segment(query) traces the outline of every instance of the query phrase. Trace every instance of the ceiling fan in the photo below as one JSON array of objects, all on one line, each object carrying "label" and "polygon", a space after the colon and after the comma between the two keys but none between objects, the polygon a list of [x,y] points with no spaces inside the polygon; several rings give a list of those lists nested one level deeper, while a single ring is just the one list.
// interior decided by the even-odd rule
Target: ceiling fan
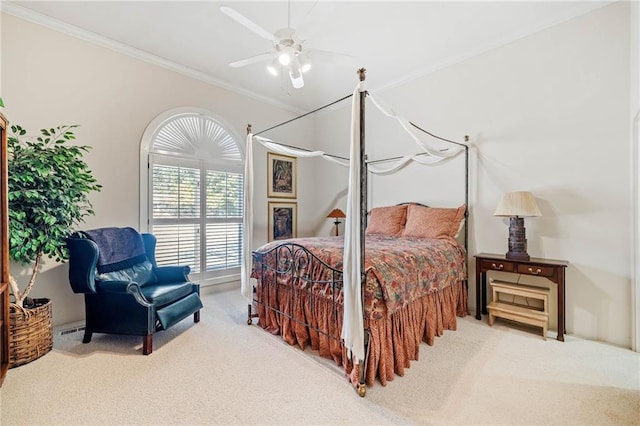
[{"label": "ceiling fan", "polygon": [[303,49],[303,44],[305,40],[299,37],[295,29],[291,28],[290,21],[290,0],[288,6],[287,27],[278,30],[272,34],[234,9],[228,6],[221,6],[220,11],[253,32],[272,43],[274,50],[229,63],[231,67],[237,68],[256,63],[270,61],[266,68],[272,75],[277,76],[281,69],[289,74],[292,86],[301,89],[304,85],[303,73],[311,70],[311,58],[329,61],[341,57],[353,58],[352,56],[339,53],[330,52],[311,48]]}]

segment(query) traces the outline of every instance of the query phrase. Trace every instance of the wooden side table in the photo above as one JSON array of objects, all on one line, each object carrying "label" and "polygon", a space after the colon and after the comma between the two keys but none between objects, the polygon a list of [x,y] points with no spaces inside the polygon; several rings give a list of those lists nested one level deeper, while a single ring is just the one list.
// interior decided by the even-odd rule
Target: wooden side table
[{"label": "wooden side table", "polygon": [[505,255],[482,253],[475,255],[476,263],[476,319],[481,320],[481,314],[487,314],[487,297],[486,293],[487,289],[486,274],[487,271],[497,271],[528,275],[545,277],[556,284],[558,305],[557,308],[557,341],[564,341],[565,325],[565,310],[566,306],[565,295],[565,272],[568,262],[563,260],[558,260],[538,258],[532,258],[529,260],[507,259]]}]

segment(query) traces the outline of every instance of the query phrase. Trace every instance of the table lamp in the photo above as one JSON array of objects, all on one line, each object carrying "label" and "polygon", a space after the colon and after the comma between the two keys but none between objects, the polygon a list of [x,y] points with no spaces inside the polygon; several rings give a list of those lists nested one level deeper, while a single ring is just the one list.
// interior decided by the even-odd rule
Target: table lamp
[{"label": "table lamp", "polygon": [[510,217],[509,235],[508,242],[509,250],[506,254],[506,258],[510,259],[525,260],[529,260],[530,256],[527,252],[527,243],[524,224],[524,217],[540,217],[541,213],[532,194],[525,191],[517,191],[504,194],[494,213],[494,216]]},{"label": "table lamp", "polygon": [[327,216],[327,218],[331,218],[334,219],[335,231],[335,236],[339,236],[339,224],[342,223],[338,220],[346,217],[345,213],[341,210],[337,208],[331,211]]}]

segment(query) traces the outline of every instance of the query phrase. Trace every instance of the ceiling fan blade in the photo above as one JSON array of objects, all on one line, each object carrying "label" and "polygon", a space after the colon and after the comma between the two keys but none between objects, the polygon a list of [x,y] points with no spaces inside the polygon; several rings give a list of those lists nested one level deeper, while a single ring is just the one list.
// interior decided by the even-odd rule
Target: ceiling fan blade
[{"label": "ceiling fan blade", "polygon": [[232,8],[227,6],[221,6],[220,8],[221,12],[225,14],[247,28],[260,36],[265,39],[275,43],[278,41],[274,35],[263,28],[249,19]]},{"label": "ceiling fan blade", "polygon": [[252,64],[268,60],[273,58],[273,55],[270,53],[261,53],[263,54],[256,55],[251,57],[236,61],[230,63],[229,66],[236,68],[241,67]]},{"label": "ceiling fan blade", "polygon": [[304,49],[304,51],[310,60],[317,60],[333,64],[353,63],[356,57],[352,55],[335,52],[326,51],[318,49],[313,48]]},{"label": "ceiling fan blade", "polygon": [[327,20],[331,14],[333,14],[335,7],[329,3],[317,2],[308,13],[303,21],[296,25],[296,41],[303,43],[308,40],[321,28],[327,24]]}]

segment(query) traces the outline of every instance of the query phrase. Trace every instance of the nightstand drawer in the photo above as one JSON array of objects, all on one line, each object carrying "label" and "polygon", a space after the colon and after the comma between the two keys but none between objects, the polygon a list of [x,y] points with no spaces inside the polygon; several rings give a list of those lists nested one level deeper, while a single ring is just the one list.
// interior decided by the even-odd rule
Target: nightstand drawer
[{"label": "nightstand drawer", "polygon": [[542,265],[530,264],[517,264],[517,273],[525,274],[530,275],[537,275],[547,277],[554,277],[554,268]]},{"label": "nightstand drawer", "polygon": [[497,260],[481,260],[481,269],[486,270],[495,270],[507,272],[514,272],[514,265],[513,263]]}]

